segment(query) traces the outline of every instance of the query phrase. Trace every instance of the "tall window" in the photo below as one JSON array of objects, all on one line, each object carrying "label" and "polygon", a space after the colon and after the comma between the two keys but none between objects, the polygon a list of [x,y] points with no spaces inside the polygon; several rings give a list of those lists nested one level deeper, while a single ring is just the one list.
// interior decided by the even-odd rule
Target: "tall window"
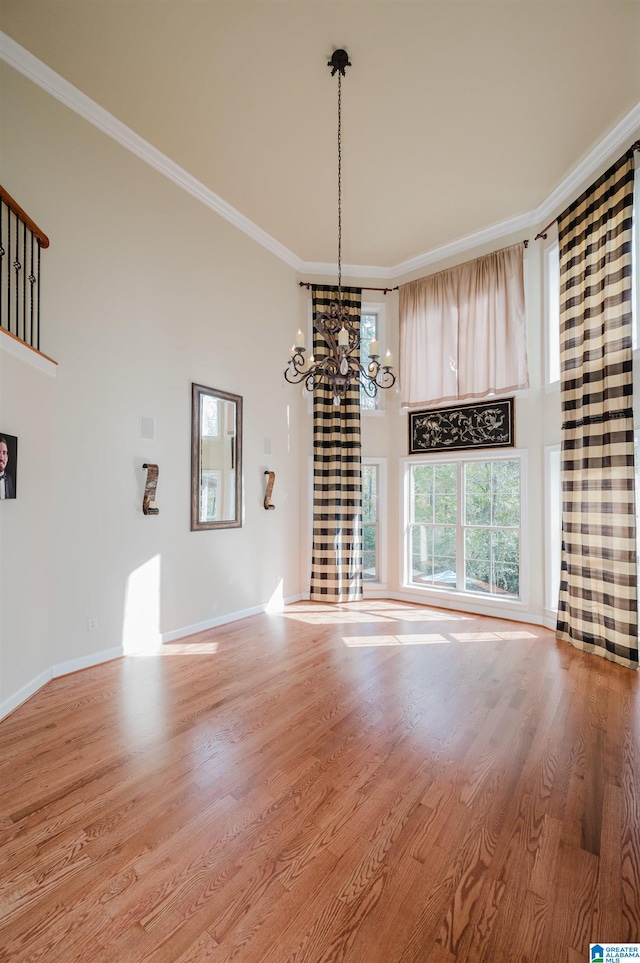
[{"label": "tall window", "polygon": [[[366,371],[369,363],[369,349],[371,341],[378,339],[378,313],[366,313],[362,312],[360,322],[360,336],[361,340],[360,349],[360,360]],[[362,386],[360,388],[360,405],[362,410],[376,410],[379,406],[379,394],[375,397],[370,397]]]},{"label": "tall window", "polygon": [[545,589],[546,595],[546,607],[551,611],[557,611],[560,582],[562,531],[561,463],[561,454],[560,445],[545,447],[545,505],[547,534],[545,555],[546,571]]},{"label": "tall window", "polygon": [[363,581],[380,581],[379,574],[379,486],[378,477],[379,473],[378,464],[362,464],[362,495],[363,517]]},{"label": "tall window", "polygon": [[507,457],[488,460],[472,459],[409,465],[409,565],[408,584],[518,599],[521,594],[520,576],[521,542],[521,458]]},{"label": "tall window", "polygon": [[457,467],[455,463],[450,464],[414,465],[411,470],[411,565],[410,580],[418,584],[426,584],[447,588],[457,588],[457,514],[458,492]]},{"label": "tall window", "polygon": [[[387,545],[388,541],[387,520],[387,459],[383,457],[362,456],[363,568],[363,582],[374,590],[379,590],[387,579]],[[312,543],[313,521],[313,456],[308,457],[308,502],[309,506],[308,527],[309,547]],[[312,559],[309,555],[309,565]]]},{"label": "tall window", "polygon": [[465,590],[520,597],[520,461],[502,460],[493,462],[474,462],[464,466],[465,490]]}]

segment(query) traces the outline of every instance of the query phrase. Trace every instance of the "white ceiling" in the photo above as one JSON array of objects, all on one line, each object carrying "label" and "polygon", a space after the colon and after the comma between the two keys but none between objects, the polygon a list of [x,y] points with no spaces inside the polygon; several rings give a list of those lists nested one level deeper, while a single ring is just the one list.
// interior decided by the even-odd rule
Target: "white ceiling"
[{"label": "white ceiling", "polygon": [[336,178],[336,80],[326,65],[334,49],[344,46],[353,64],[343,82],[343,263],[387,268],[538,208],[568,175],[640,101],[640,0],[488,0],[424,2],[358,0],[69,0],[0,0],[0,27],[8,35],[306,262],[335,262],[337,247]]}]

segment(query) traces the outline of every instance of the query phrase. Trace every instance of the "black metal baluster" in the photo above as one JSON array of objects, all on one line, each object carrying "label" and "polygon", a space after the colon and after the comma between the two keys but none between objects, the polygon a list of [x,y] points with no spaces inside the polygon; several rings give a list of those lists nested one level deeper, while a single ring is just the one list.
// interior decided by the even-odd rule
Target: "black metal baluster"
[{"label": "black metal baluster", "polygon": [[34,309],[34,284],[36,280],[34,273],[34,237],[33,232],[30,232],[31,243],[30,258],[30,272],[29,276],[30,288],[30,337],[29,344],[33,346]]},{"label": "black metal baluster", "polygon": [[11,212],[8,208],[7,246],[7,329],[11,334]]},{"label": "black metal baluster", "polygon": [[39,238],[37,242],[38,248],[38,256],[37,279],[37,344],[34,346],[39,350],[40,348],[40,299],[41,277],[41,268],[40,264],[41,248],[40,241]]},{"label": "black metal baluster", "polygon": [[[0,327],[26,344],[40,351],[40,311],[41,253],[42,245],[40,239],[31,227],[29,219],[14,212],[12,204],[7,203],[4,196],[0,196]],[[11,218],[15,218],[15,233]],[[48,247],[48,239],[44,238],[44,244]],[[24,272],[20,285],[20,271]],[[37,261],[35,248],[37,243]]]},{"label": "black metal baluster", "polygon": [[23,225],[23,243],[22,247],[23,253],[23,285],[22,314],[23,338],[27,344],[31,343],[27,339],[27,316],[26,311],[27,271],[27,226],[25,222]]},{"label": "black metal baluster", "polygon": [[19,258],[19,220],[16,215],[16,231],[15,235],[16,247],[15,260],[13,264],[15,271],[15,284],[16,288],[15,293],[15,313],[16,335],[20,338],[19,323],[19,273],[21,268],[21,264]]}]

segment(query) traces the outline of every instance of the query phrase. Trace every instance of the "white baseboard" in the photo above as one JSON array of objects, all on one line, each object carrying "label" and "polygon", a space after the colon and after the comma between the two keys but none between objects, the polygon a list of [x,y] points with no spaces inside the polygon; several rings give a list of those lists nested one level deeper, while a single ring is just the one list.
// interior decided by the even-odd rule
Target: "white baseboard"
[{"label": "white baseboard", "polygon": [[185,626],[171,631],[161,633],[161,643],[172,642],[187,636],[193,635],[221,625],[239,620],[265,611],[266,605],[260,605],[233,613]]},{"label": "white baseboard", "polygon": [[161,642],[166,643],[176,641],[187,636],[193,635],[219,626],[237,621],[257,614],[280,611],[287,605],[308,598],[308,595],[299,594],[286,597],[276,603],[270,602],[234,612],[166,632],[161,633]]},{"label": "white baseboard", "polygon": [[[82,657],[55,664],[45,670],[6,699],[0,703],[0,719],[2,719],[37,692],[43,686],[52,679],[113,660],[124,656],[122,645]],[[161,634],[161,642],[170,642],[204,630],[268,611],[272,612],[283,609],[286,605],[309,598],[302,593],[284,598],[276,604],[270,602],[168,632]]]},{"label": "white baseboard", "polygon": [[4,718],[32,696],[52,679],[103,663],[120,657],[124,654],[121,646],[64,662],[56,664],[42,671],[38,676],[27,683],[0,704],[0,719]]},{"label": "white baseboard", "polygon": [[52,670],[48,669],[41,672],[38,676],[27,683],[0,704],[0,720],[8,715],[29,698],[43,686],[52,679]]},{"label": "white baseboard", "polygon": [[110,649],[95,653],[75,659],[53,665],[51,671],[53,679],[55,678],[116,659],[124,656],[122,645]]},{"label": "white baseboard", "polygon": [[291,604],[295,602],[309,600],[309,592],[305,593],[302,593],[284,598],[283,601],[283,607],[287,605]]},{"label": "white baseboard", "polygon": [[390,598],[390,591],[386,585],[382,585],[378,583],[363,583],[363,596],[365,601],[368,599],[385,599]]}]

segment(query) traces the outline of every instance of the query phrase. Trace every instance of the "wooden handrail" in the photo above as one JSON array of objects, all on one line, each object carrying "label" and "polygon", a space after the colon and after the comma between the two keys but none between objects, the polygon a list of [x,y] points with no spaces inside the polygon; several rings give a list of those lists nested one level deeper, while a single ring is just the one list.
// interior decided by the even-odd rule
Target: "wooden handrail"
[{"label": "wooden handrail", "polygon": [[25,223],[28,228],[39,241],[42,248],[47,248],[50,242],[46,235],[25,212],[4,188],[0,184],[0,197],[11,211],[14,213],[21,222]]},{"label": "wooden handrail", "polygon": [[5,337],[9,338],[21,345],[25,349],[29,350],[57,367],[59,363],[53,359],[25,341],[4,328],[0,327],[0,341]]}]

